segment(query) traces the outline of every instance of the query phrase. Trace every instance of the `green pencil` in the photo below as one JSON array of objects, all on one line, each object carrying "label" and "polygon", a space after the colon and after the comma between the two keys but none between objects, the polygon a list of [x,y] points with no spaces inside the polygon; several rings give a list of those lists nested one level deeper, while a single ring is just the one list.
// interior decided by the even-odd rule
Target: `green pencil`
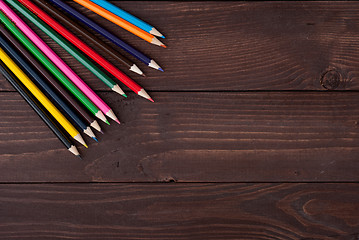
[{"label": "green pencil", "polygon": [[52,39],[82,64],[97,77],[111,89],[116,92],[126,97],[126,95],[119,86],[116,82],[115,82],[102,71],[94,64],[77,50],[68,42],[55,31],[34,14],[24,6],[18,3],[16,9],[24,16]]},{"label": "green pencil", "polygon": [[108,123],[107,119],[101,111],[71,82],[44,54],[20,31],[2,11],[0,11],[0,20],[8,29],[42,64],[62,83],[85,107],[93,114],[104,122]]}]

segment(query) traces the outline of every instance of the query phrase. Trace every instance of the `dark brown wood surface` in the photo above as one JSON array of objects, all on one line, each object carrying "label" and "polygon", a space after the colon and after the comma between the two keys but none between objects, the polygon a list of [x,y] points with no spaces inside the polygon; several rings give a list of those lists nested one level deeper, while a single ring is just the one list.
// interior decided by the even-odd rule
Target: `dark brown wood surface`
[{"label": "dark brown wood surface", "polygon": [[359,199],[358,184],[271,184],[267,183],[253,184],[160,184],[42,184],[38,185],[8,184],[0,186],[0,202],[7,207],[6,215],[1,218],[7,221],[0,224],[0,235],[4,239],[170,239],[309,239],[353,240],[358,239],[359,214],[352,209],[359,209]]},{"label": "dark brown wood surface", "polygon": [[80,160],[70,154],[23,101],[20,96],[10,93],[0,93],[0,100],[4,109],[0,113],[5,116],[0,122],[7,132],[2,135],[7,138],[0,142],[1,170],[0,181],[6,182],[43,181],[75,182],[80,181],[119,181],[123,182],[136,181],[166,181],[170,179],[189,182],[279,181],[359,181],[358,169],[359,141],[359,95],[354,92],[302,92],[298,93],[284,92],[244,93],[185,93],[153,92],[156,103],[143,100],[133,94],[127,99],[123,100],[114,93],[101,93],[100,96],[113,107],[115,112],[119,113],[122,125],[103,126],[106,135],[99,135],[99,144],[88,137],[89,149],[80,148],[84,161]]},{"label": "dark brown wood surface", "polygon": [[147,89],[156,102],[151,103],[129,92],[129,99],[124,99],[111,91],[68,54],[38,30],[34,29],[118,114],[122,124],[102,125],[105,135],[98,134],[99,144],[86,137],[90,149],[79,148],[84,160],[73,157],[0,75],[0,239],[250,239],[324,239],[359,240],[359,92],[359,2],[145,2],[113,1],[117,5],[156,26],[167,37],[162,41],[169,47],[165,49],[149,44],[74,3],[69,3],[154,59],[165,69],[164,73],[150,69],[129,56],[149,77],[144,78],[128,72],[118,63],[112,62]]}]

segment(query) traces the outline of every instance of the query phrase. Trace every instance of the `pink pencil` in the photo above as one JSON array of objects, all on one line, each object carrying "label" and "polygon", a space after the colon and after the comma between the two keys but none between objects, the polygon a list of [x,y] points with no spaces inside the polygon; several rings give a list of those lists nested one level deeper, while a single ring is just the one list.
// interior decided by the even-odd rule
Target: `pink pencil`
[{"label": "pink pencil", "polygon": [[91,88],[65,63],[63,61],[39,36],[34,33],[30,27],[24,23],[18,15],[10,8],[5,4],[3,0],[0,0],[0,8],[15,24],[44,54],[73,82],[97,107],[109,117],[116,121],[116,122],[120,123],[118,119],[115,115],[111,109]]}]

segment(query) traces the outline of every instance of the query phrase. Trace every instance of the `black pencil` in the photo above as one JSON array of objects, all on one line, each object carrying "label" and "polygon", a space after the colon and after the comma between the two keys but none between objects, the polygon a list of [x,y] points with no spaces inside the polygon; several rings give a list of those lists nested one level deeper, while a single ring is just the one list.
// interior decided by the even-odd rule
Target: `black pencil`
[{"label": "black pencil", "polygon": [[15,49],[23,55],[26,59],[47,81],[55,89],[56,89],[60,96],[66,100],[72,108],[76,110],[89,125],[98,131],[102,132],[100,127],[96,120],[86,112],[83,108],[54,78],[51,74],[49,74],[45,68],[28,52],[22,44],[18,42],[18,40],[14,38],[12,34],[4,27],[0,25],[0,31],[3,35],[12,45]]},{"label": "black pencil", "polygon": [[132,62],[127,58],[115,50],[110,47],[104,42],[96,36],[71,19],[65,15],[60,11],[50,4],[43,0],[33,0],[37,5],[58,21],[64,26],[73,32],[81,35],[86,41],[90,42],[97,47],[107,53],[107,54],[123,64],[130,70],[136,73],[144,76],[141,70]]},{"label": "black pencil", "polygon": [[17,78],[7,67],[1,60],[0,63],[0,71],[1,73],[19,93],[24,99],[32,108],[59,139],[65,146],[70,152],[79,157],[81,157],[77,149],[66,134],[55,122],[49,115],[42,105],[38,103],[36,99],[32,95],[21,83]]},{"label": "black pencil", "polygon": [[69,107],[67,103],[62,100],[54,90],[49,86],[47,82],[42,79],[23,58],[23,57],[14,50],[7,42],[4,37],[0,35],[0,45],[3,50],[18,64],[27,75],[31,77],[34,82],[41,88],[46,95],[56,103],[59,108],[63,110],[63,111],[82,131],[89,136],[97,141],[96,137],[92,131],[90,127],[86,126],[83,120]]},{"label": "black pencil", "polygon": [[54,4],[58,7],[65,13],[67,13],[73,18],[94,30],[105,37],[118,46],[148,66],[158,70],[163,71],[163,69],[152,59],[123,41],[116,36],[87,17],[68,5],[68,4],[61,0],[50,0],[50,2]]}]

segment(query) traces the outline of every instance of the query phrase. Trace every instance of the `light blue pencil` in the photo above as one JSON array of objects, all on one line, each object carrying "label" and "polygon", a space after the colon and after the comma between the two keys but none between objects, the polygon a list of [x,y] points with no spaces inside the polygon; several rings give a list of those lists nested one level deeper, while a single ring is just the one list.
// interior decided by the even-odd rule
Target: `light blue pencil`
[{"label": "light blue pencil", "polygon": [[121,18],[129,22],[147,32],[153,35],[163,38],[165,38],[161,33],[152,26],[138,18],[129,13],[110,3],[105,0],[89,0],[96,4],[109,11]]}]

